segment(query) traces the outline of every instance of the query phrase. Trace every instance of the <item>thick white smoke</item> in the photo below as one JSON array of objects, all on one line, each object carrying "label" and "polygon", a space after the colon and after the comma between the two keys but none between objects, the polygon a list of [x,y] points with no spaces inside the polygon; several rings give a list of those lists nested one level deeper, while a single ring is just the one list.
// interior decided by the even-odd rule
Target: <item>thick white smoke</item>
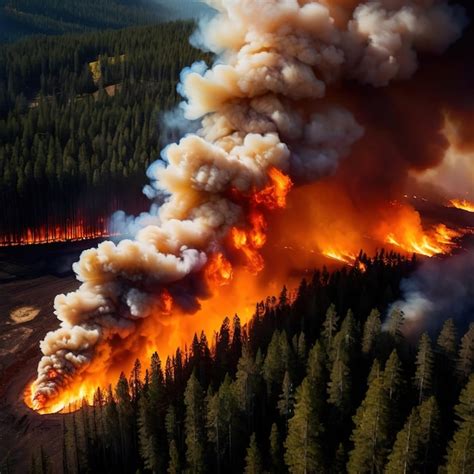
[{"label": "thick white smoke", "polygon": [[43,355],[38,368],[38,377],[32,387],[33,405],[37,408],[47,407],[73,381],[87,373],[98,354],[105,365],[103,371],[114,364],[113,353],[107,349],[108,341],[133,337],[140,320],[153,315],[159,324],[160,315],[167,311],[163,296],[167,291],[186,309],[195,309],[202,292],[179,297],[174,289],[191,276],[202,271],[212,253],[223,249],[224,240],[233,225],[245,225],[245,214],[241,206],[228,196],[235,189],[245,198],[269,184],[269,172],[273,167],[289,175],[297,182],[316,179],[334,172],[340,160],[364,132],[351,113],[338,105],[318,104],[331,83],[347,78],[378,86],[386,85],[390,80],[406,78],[415,71],[417,51],[440,52],[460,35],[464,22],[462,13],[441,0],[390,0],[370,1],[344,13],[350,20],[345,26],[337,27],[328,1],[292,0],[223,0],[213,2],[219,13],[194,36],[194,40],[218,55],[215,64],[209,69],[200,63],[183,72],[180,91],[185,98],[183,109],[188,120],[201,120],[201,129],[164,150],[162,160],[148,171],[151,181],[146,193],[161,204],[131,223],[134,238],[117,243],[105,242],[83,253],[74,270],[82,284],[76,292],[55,297],[55,313],[61,322],[59,329],[48,334],[40,345]]}]

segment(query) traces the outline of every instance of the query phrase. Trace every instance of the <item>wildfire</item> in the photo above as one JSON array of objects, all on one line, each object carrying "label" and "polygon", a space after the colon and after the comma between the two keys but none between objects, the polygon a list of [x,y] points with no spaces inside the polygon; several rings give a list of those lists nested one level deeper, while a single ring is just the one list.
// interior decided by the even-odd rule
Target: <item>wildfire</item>
[{"label": "wildfire", "polygon": [[213,286],[223,286],[229,284],[233,277],[233,269],[231,263],[226,259],[222,253],[218,253],[213,255],[208,264],[205,271],[206,280]]},{"label": "wildfire", "polygon": [[30,228],[26,229],[23,235],[14,235],[6,234],[0,235],[0,247],[35,245],[86,240],[98,238],[106,238],[111,236],[104,219],[101,219],[98,225],[87,225],[83,220],[74,225],[70,224],[65,227],[61,226],[57,226],[53,227],[45,226],[36,229]]},{"label": "wildfire", "polygon": [[162,289],[160,300],[162,312],[165,314],[170,314],[172,310],[173,306],[173,299],[171,295],[168,290],[164,289]]},{"label": "wildfire", "polygon": [[452,248],[457,245],[455,239],[461,237],[462,233],[449,228],[445,224],[440,224],[427,233],[417,233],[416,229],[408,228],[404,229],[404,232],[400,234],[390,233],[386,236],[386,242],[402,249],[407,252],[415,253],[429,257],[440,254],[446,254],[451,252]]},{"label": "wildfire", "polygon": [[243,252],[247,261],[247,267],[251,273],[257,273],[264,269],[264,262],[259,250],[266,244],[266,233],[265,235],[266,223],[264,218],[261,213],[254,211],[249,215],[250,229],[242,229],[234,227],[231,231],[231,240],[234,248]]},{"label": "wildfire", "polygon": [[352,266],[356,266],[362,271],[366,271],[366,265],[362,262],[360,262],[357,256],[351,253],[347,253],[338,251],[333,249],[327,249],[322,251],[323,255],[331,259],[339,261],[347,265]]},{"label": "wildfire", "polygon": [[452,207],[468,212],[474,213],[474,203],[469,201],[465,199],[453,199],[449,201],[450,208],[451,207]]},{"label": "wildfire", "polygon": [[269,169],[268,174],[271,184],[262,190],[256,193],[252,197],[252,202],[257,205],[261,205],[270,210],[281,209],[286,206],[286,198],[293,185],[291,179],[276,168],[273,167]]}]

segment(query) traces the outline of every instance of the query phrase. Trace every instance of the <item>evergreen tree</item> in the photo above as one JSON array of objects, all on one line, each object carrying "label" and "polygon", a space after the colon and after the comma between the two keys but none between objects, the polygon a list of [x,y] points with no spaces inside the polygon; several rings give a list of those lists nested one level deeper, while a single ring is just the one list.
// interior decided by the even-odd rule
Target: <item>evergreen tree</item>
[{"label": "evergreen tree", "polygon": [[282,471],[283,464],[282,451],[279,431],[276,423],[273,423],[271,428],[269,440],[270,444],[270,456],[271,472],[278,473]]},{"label": "evergreen tree", "polygon": [[463,382],[468,379],[470,375],[474,369],[474,322],[470,323],[468,331],[464,335],[461,340],[457,364],[457,370],[460,381]]},{"label": "evergreen tree", "polygon": [[373,378],[367,391],[366,396],[354,417],[354,423],[355,427],[351,437],[354,444],[354,448],[349,454],[349,460],[347,466],[348,472],[360,474],[367,473],[378,473],[382,471],[388,452],[390,439],[389,424],[390,419],[389,404],[389,399],[386,391],[383,385],[383,376]]},{"label": "evergreen tree", "polygon": [[296,401],[294,411],[294,416],[290,419],[288,429],[288,435],[285,442],[285,462],[290,473],[302,473],[320,472],[324,470],[323,463],[323,456],[319,442],[319,422],[317,413],[315,411],[311,395],[310,384],[306,377],[296,391]]},{"label": "evergreen tree", "polygon": [[416,406],[411,412],[402,430],[397,435],[396,440],[388,459],[388,463],[385,469],[386,474],[406,474],[412,472],[417,459],[419,447],[419,421],[418,409]]},{"label": "evergreen tree", "polygon": [[293,387],[288,371],[286,370],[282,386],[282,389],[277,406],[280,414],[283,418],[287,425],[288,420],[292,415],[294,402]]},{"label": "evergreen tree", "polygon": [[333,338],[336,333],[338,325],[339,317],[337,314],[336,309],[334,304],[331,304],[327,310],[325,320],[323,324],[323,328],[322,333],[324,343],[328,352],[331,349],[332,345]]},{"label": "evergreen tree", "polygon": [[474,374],[471,374],[468,383],[461,393],[459,400],[459,404],[455,407],[457,429],[452,440],[449,444],[447,459],[446,470],[448,474],[469,474],[474,472]]},{"label": "evergreen tree", "polygon": [[433,370],[433,353],[429,336],[425,332],[421,337],[419,343],[415,362],[416,366],[416,370],[414,378],[415,389],[416,389],[418,396],[418,401],[419,403],[426,398],[427,394],[430,392],[432,384]]},{"label": "evergreen tree", "polygon": [[387,392],[390,401],[394,402],[394,408],[396,408],[396,403],[400,396],[400,390],[402,383],[402,367],[401,362],[395,349],[394,349],[386,363],[384,373],[383,371],[384,381],[384,387]]},{"label": "evergreen tree", "polygon": [[351,385],[350,370],[341,358],[334,362],[330,375],[330,379],[328,383],[328,403],[334,406],[341,417],[349,412],[351,400]]},{"label": "evergreen tree", "polygon": [[440,415],[437,401],[434,396],[432,396],[423,402],[419,407],[419,417],[420,421],[419,430],[419,437],[420,435],[419,446],[420,451],[419,458],[419,469],[425,471],[435,471],[438,464],[440,453],[439,445],[440,433]]},{"label": "evergreen tree", "polygon": [[262,462],[260,452],[257,445],[255,433],[251,435],[249,447],[247,448],[247,452],[245,460],[245,471],[244,469],[245,474],[261,474],[262,470]]},{"label": "evergreen tree", "polygon": [[290,348],[287,337],[286,332],[277,330],[273,334],[272,338],[267,350],[267,354],[264,361],[263,368],[263,376],[267,386],[267,391],[270,394],[275,392],[276,387],[280,388],[286,371],[290,369]]},{"label": "evergreen tree", "polygon": [[364,325],[362,340],[362,353],[366,356],[373,353],[376,343],[381,331],[381,324],[380,313],[377,309],[373,309],[370,313]]},{"label": "evergreen tree", "polygon": [[198,474],[205,471],[204,454],[205,445],[204,444],[204,400],[202,387],[193,371],[188,381],[184,395],[184,400],[186,409],[185,424],[186,458],[187,464],[190,472],[194,474]]}]

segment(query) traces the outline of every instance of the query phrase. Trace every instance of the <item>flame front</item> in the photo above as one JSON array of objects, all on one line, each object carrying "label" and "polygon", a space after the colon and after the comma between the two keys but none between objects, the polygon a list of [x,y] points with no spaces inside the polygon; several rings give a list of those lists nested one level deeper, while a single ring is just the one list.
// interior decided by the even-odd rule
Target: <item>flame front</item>
[{"label": "flame front", "polygon": [[449,203],[451,207],[466,211],[467,212],[474,213],[474,203],[465,199],[451,199]]},{"label": "flame front", "polygon": [[0,234],[0,247],[6,247],[32,245],[36,245],[65,242],[70,242],[110,237],[111,235],[107,225],[106,220],[102,218],[96,224],[87,224],[83,219],[74,224],[66,224],[66,226],[42,226],[38,228],[27,228],[24,233],[20,235],[12,234]]}]

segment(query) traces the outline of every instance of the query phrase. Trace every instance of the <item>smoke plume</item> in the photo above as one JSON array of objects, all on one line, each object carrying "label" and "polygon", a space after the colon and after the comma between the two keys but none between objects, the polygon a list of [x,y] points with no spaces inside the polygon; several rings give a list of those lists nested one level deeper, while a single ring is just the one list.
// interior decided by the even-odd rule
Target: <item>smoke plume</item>
[{"label": "smoke plume", "polygon": [[392,306],[403,311],[405,318],[403,329],[404,333],[410,336],[419,336],[424,330],[433,331],[439,330],[443,324],[448,318],[452,318],[460,330],[466,329],[469,323],[474,319],[474,254],[472,250],[447,259],[437,260],[433,259],[423,262],[419,268],[410,278],[403,280],[401,286],[403,297]]},{"label": "smoke plume", "polygon": [[291,186],[312,183],[335,173],[354,143],[366,132],[377,144],[378,138],[366,127],[374,119],[361,112],[362,126],[350,110],[351,101],[339,87],[343,80],[379,87],[396,80],[409,78],[417,68],[419,52],[440,53],[459,37],[465,24],[464,11],[441,0],[318,1],[300,0],[220,0],[212,3],[218,14],[194,35],[193,42],[216,54],[217,60],[211,68],[199,62],[183,72],[179,89],[185,100],[181,106],[186,119],[201,122],[200,128],[164,150],[161,158],[148,172],[151,182],[145,193],[156,201],[151,212],[129,222],[128,229],[134,236],[118,243],[106,242],[84,252],[73,268],[82,286],[75,292],[55,298],[55,313],[60,321],[60,328],[47,334],[41,345],[43,356],[38,367],[38,376],[31,388],[32,406],[42,412],[63,408],[65,394],[76,398],[83,395],[87,380],[109,372],[142,346],[153,345],[147,331],[152,326],[164,331],[174,312],[195,312],[214,291],[243,269],[250,274],[260,272],[265,264],[262,255],[271,210],[284,209]]}]

